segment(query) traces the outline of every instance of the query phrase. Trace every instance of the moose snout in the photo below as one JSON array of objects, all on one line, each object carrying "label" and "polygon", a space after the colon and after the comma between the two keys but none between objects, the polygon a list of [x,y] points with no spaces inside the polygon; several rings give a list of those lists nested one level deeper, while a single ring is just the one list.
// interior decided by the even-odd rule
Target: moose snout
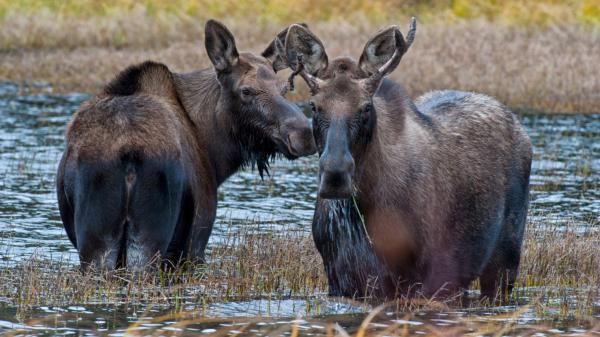
[{"label": "moose snout", "polygon": [[273,137],[279,149],[288,159],[292,159],[313,154],[317,151],[311,125],[309,121],[297,105],[282,98],[276,101],[277,105],[277,110],[280,111],[279,126]]},{"label": "moose snout", "polygon": [[311,128],[309,127],[298,130],[294,130],[290,131],[287,135],[287,140],[289,152],[294,156],[299,157],[311,155],[316,152],[316,147]]},{"label": "moose snout", "polygon": [[311,155],[316,153],[316,147],[311,126],[306,119],[292,119],[285,122],[282,126],[280,131],[282,140],[285,144],[288,153],[293,157],[299,157]]},{"label": "moose snout", "polygon": [[320,170],[319,197],[326,199],[346,199],[352,197],[352,180],[355,164],[353,159],[350,153],[346,153],[338,159],[330,160],[326,156],[322,156],[320,162]]}]

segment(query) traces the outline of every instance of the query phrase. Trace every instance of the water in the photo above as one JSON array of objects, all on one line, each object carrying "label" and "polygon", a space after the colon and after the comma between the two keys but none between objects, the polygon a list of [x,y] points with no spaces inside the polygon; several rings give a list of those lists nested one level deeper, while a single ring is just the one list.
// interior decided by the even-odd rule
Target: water
[{"label": "water", "polygon": [[[56,95],[46,94],[19,96],[16,85],[0,82],[0,257],[4,265],[14,265],[33,256],[66,259],[69,263],[78,264],[76,252],[66,237],[60,221],[54,187],[56,169],[64,144],[64,131],[71,114],[87,95],[81,94]],[[593,227],[596,231],[600,219],[600,114],[563,116],[524,114],[521,119],[534,144],[534,161],[531,179],[531,218],[536,223],[573,223],[583,230]],[[316,189],[316,156],[292,162],[278,161],[273,164],[271,177],[261,181],[256,171],[239,172],[220,188],[218,216],[209,247],[219,245],[228,231],[242,229],[249,222],[260,222],[260,231],[273,232],[294,230],[309,234]],[[42,317],[38,325],[19,322],[15,317],[16,309],[4,304],[0,311],[0,330],[20,326],[34,334],[70,333],[78,329],[101,332],[118,332],[142,316],[157,317],[169,308],[137,308],[117,306],[95,306],[48,308],[36,308],[31,312],[34,317]],[[285,300],[274,303],[263,300],[245,302],[214,304],[207,310],[213,316],[227,317],[242,316],[264,316],[287,317],[287,320],[268,319],[243,329],[265,331],[291,326],[289,317],[294,317],[308,305],[317,307],[322,316],[298,323],[303,333],[323,333],[322,327],[332,316],[347,323],[344,327],[350,331],[357,328],[364,315],[353,316],[366,309],[358,305],[321,299]],[[232,319],[223,321],[214,320],[188,330],[197,332],[227,329]],[[428,315],[414,318],[417,323],[408,324],[415,332],[419,324],[439,326],[441,322]],[[528,325],[540,323],[533,309],[528,309],[513,318],[525,320]],[[473,316],[481,320],[497,320],[501,313]],[[568,333],[571,329],[591,329],[586,324],[561,328]],[[166,332],[177,320],[157,323]],[[451,314],[456,318],[472,315],[469,311]],[[379,318],[380,324],[390,326],[390,319]],[[462,329],[463,320],[458,323],[446,323]],[[140,329],[152,323],[141,320]],[[560,325],[553,321],[548,330]]]},{"label": "water", "polygon": [[[0,317],[0,332],[3,328],[16,333],[32,335],[107,335],[112,336],[135,335],[171,335],[196,336],[200,335],[287,336],[296,328],[301,336],[325,335],[335,324],[348,333],[352,334],[359,330],[365,318],[364,314],[350,313],[304,317],[297,316],[292,313],[285,317],[259,317],[239,315],[225,318],[192,316],[193,308],[175,317],[162,308],[147,308],[143,312],[134,310],[107,306],[93,307],[72,306],[68,307],[39,307],[34,314],[41,318],[23,323],[12,323],[16,310],[5,310]],[[455,310],[443,312],[419,312],[412,314],[399,314],[396,310],[383,309],[366,325],[367,331],[374,335],[405,335],[416,335],[425,334],[439,336],[469,334],[473,336],[495,335],[490,331],[499,331],[498,327],[513,327],[502,336],[592,336],[600,333],[600,326],[596,325],[592,321],[558,320],[551,321],[540,318],[534,310],[526,308],[515,311],[511,306],[492,310],[481,311],[471,310]]]}]

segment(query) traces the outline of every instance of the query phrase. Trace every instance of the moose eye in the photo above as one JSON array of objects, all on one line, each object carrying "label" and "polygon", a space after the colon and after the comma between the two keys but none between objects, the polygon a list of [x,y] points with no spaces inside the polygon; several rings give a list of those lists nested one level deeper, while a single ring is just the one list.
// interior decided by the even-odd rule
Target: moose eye
[{"label": "moose eye", "polygon": [[309,101],[309,103],[311,107],[312,113],[315,114],[317,113],[317,109],[315,104],[313,104],[315,103],[311,101],[310,103]]},{"label": "moose eye", "polygon": [[254,95],[254,91],[251,89],[247,87],[245,87],[241,89],[241,95],[247,97],[253,96]]},{"label": "moose eye", "polygon": [[371,103],[366,104],[363,108],[363,113],[366,115],[370,114],[371,110],[372,112],[372,108],[373,108]]}]

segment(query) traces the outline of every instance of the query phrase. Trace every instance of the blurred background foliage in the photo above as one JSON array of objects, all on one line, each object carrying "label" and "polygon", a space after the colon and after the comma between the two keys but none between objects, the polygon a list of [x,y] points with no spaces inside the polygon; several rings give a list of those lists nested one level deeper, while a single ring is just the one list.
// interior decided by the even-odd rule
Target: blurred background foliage
[{"label": "blurred background foliage", "polygon": [[[95,92],[126,66],[149,59],[168,64],[173,71],[183,72],[210,67],[203,45],[204,23],[209,17],[220,20],[233,32],[239,50],[260,52],[283,27],[295,22],[306,22],[326,45],[329,56],[358,55],[368,38],[380,28],[396,23],[404,30],[411,16],[417,17],[419,27],[415,44],[391,77],[403,83],[411,96],[415,97],[429,90],[449,88],[482,92],[493,96],[510,106],[554,112],[600,112],[600,0],[503,0],[334,0],[328,1],[306,0],[258,0],[252,1],[230,0],[107,0],[0,0],[0,79],[22,83],[41,81],[52,83],[54,90]],[[307,97],[308,92],[300,85],[299,97]]]},{"label": "blurred background foliage", "polygon": [[561,23],[574,23],[587,25],[600,26],[600,0],[547,0],[543,1],[529,0],[423,0],[381,0],[375,1],[353,0],[334,0],[328,1],[306,0],[266,0],[250,1],[228,0],[211,1],[205,0],[160,0],[156,1],[144,0],[111,0],[107,1],[85,0],[0,0],[0,20],[14,15],[23,14],[50,13],[58,19],[103,17],[141,11],[150,16],[167,16],[173,19],[206,18],[211,17],[248,18],[254,16],[254,21],[260,24],[289,22],[302,18],[308,21],[330,21],[342,17],[346,20],[358,19],[371,21],[388,20],[415,15],[424,23],[435,22],[450,23],[481,18],[510,25],[547,25]]}]

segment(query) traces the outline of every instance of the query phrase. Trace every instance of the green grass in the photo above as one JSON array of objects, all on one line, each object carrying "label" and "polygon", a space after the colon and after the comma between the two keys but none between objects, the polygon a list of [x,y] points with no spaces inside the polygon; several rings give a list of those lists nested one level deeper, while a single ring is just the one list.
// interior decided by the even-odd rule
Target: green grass
[{"label": "green grass", "polygon": [[16,13],[33,14],[47,12],[56,15],[58,19],[108,17],[136,11],[143,11],[153,17],[167,16],[180,19],[218,17],[229,17],[244,18],[253,17],[253,21],[262,24],[269,22],[282,23],[300,19],[312,21],[326,21],[352,17],[364,17],[373,21],[385,20],[412,15],[417,15],[425,21],[438,21],[453,22],[481,18],[512,24],[542,25],[562,23],[600,24],[600,2],[596,0],[568,0],[564,1],[552,0],[541,1],[529,0],[486,1],[482,0],[433,0],[425,1],[403,0],[380,0],[376,1],[342,0],[327,1],[305,0],[296,0],[292,2],[280,0],[242,1],[228,0],[213,1],[203,0],[143,1],[125,0],[98,1],[94,0],[0,0],[0,20]]}]

